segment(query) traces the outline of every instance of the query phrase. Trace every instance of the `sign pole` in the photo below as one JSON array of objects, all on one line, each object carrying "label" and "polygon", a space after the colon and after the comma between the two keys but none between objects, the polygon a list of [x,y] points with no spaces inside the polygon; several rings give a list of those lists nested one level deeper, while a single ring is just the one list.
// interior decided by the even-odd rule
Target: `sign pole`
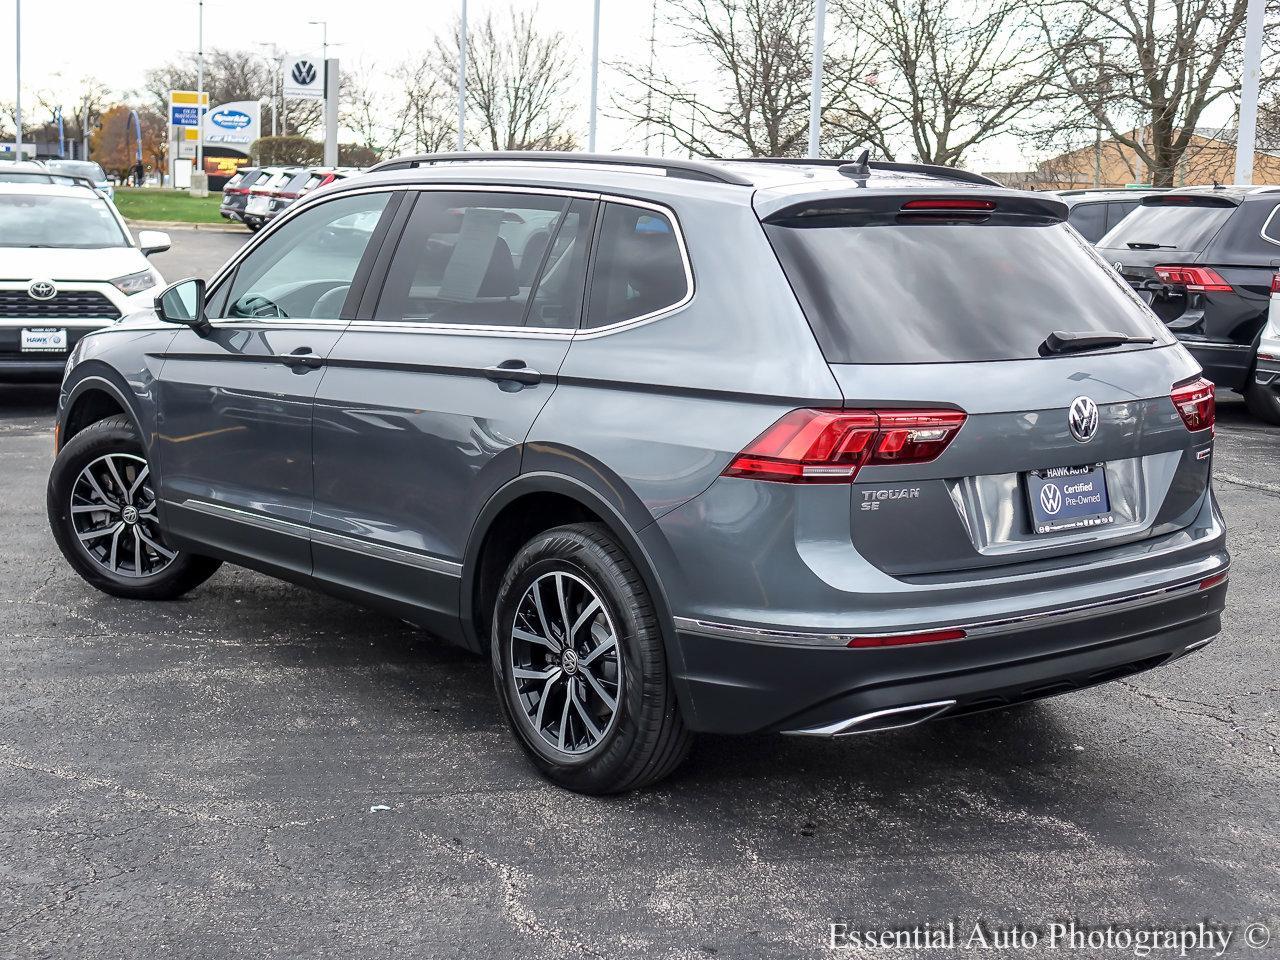
[{"label": "sign pole", "polygon": [[15,60],[16,64],[15,113],[16,132],[15,139],[16,160],[21,161],[23,149],[22,132],[21,97],[21,0],[16,0]]},{"label": "sign pole", "polygon": [[597,139],[597,120],[599,49],[600,21],[601,17],[601,0],[595,0],[594,7],[590,93],[590,116],[588,146],[588,151],[594,153],[596,149]]},{"label": "sign pole", "polygon": [[459,33],[459,49],[457,127],[457,148],[460,153],[466,150],[465,130],[467,47],[468,43],[467,26],[467,5],[466,0],[461,0],[461,13]]},{"label": "sign pole", "polygon": [[824,39],[826,12],[826,0],[816,0],[814,46],[812,56],[811,95],[808,146],[808,157],[819,158],[821,123],[820,117],[821,105],[821,92],[823,73]]},{"label": "sign pole", "polygon": [[325,60],[325,98],[324,102],[325,126],[324,165],[331,168],[338,166],[338,143],[339,73],[339,60],[336,58]]},{"label": "sign pole", "polygon": [[198,1],[198,41],[197,64],[197,129],[199,133],[196,148],[196,166],[198,172],[203,173],[203,139],[202,122],[203,118],[200,110],[203,100],[203,0]]},{"label": "sign pole", "polygon": [[1235,183],[1239,185],[1252,185],[1261,64],[1261,52],[1263,36],[1263,17],[1265,0],[1248,0],[1243,68],[1242,72],[1240,114],[1237,133],[1236,152]]}]

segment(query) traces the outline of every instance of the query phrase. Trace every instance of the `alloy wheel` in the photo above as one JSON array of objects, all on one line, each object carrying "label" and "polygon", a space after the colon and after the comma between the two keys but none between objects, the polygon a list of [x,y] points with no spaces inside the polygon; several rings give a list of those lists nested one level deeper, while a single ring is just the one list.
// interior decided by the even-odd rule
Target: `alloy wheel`
[{"label": "alloy wheel", "polygon": [[527,589],[518,604],[510,639],[512,682],[526,720],[545,743],[563,754],[576,755],[585,754],[603,742],[617,723],[624,682],[624,669],[617,632],[601,599],[590,585],[572,573],[557,571],[539,576]]},{"label": "alloy wheel", "polygon": [[83,468],[73,485],[70,501],[70,516],[74,533],[87,555],[113,575],[134,578],[150,577],[166,569],[178,555],[165,544],[156,518],[156,498],[149,479],[149,468],[145,459],[132,454],[112,453],[97,458]]}]

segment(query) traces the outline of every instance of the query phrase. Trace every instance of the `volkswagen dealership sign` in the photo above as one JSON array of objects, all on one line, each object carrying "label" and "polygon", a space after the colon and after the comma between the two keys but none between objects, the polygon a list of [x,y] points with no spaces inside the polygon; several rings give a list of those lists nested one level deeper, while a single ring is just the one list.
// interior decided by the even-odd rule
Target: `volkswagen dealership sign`
[{"label": "volkswagen dealership sign", "polygon": [[206,145],[224,147],[248,154],[250,145],[260,137],[260,104],[256,101],[238,101],[214,107],[207,112],[204,118],[203,135]]},{"label": "volkswagen dealership sign", "polygon": [[302,57],[285,61],[283,88],[284,96],[290,98],[324,99],[324,66],[322,61],[308,57]]}]

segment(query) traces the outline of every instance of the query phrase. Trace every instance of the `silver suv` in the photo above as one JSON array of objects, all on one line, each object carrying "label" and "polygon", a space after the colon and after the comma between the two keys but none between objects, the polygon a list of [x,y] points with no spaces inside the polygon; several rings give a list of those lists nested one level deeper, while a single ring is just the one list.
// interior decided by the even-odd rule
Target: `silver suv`
[{"label": "silver suv", "polygon": [[92,585],[119,596],[162,599],[189,591],[227,560],[392,612],[491,659],[496,692],[517,740],[543,773],[572,790],[603,794],[656,782],[681,763],[694,731],[840,736],[1021,703],[1154,668],[1204,646],[1219,632],[1229,555],[1210,484],[1214,388],[1150,310],[1067,224],[1064,203],[951,169],[873,162],[701,162],[568,154],[409,157],[316,192],[268,227],[211,280],[176,283],[157,299],[156,311],[83,338],[70,362],[59,405],[60,447],[47,490],[50,524],[66,558]]}]

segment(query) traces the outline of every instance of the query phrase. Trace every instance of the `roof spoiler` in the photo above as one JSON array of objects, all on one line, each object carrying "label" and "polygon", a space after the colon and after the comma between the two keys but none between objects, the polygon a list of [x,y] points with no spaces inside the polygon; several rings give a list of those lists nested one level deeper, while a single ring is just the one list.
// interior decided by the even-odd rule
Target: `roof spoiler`
[{"label": "roof spoiler", "polygon": [[904,217],[908,220],[984,220],[993,216],[1011,216],[1053,221],[1066,221],[1069,211],[1067,204],[1058,198],[1043,194],[1009,190],[1005,188],[989,191],[945,189],[935,191],[917,189],[872,191],[854,189],[838,195],[818,194],[796,199],[766,213],[762,220],[767,223],[791,222],[796,223],[823,217],[875,218],[879,219]]}]

